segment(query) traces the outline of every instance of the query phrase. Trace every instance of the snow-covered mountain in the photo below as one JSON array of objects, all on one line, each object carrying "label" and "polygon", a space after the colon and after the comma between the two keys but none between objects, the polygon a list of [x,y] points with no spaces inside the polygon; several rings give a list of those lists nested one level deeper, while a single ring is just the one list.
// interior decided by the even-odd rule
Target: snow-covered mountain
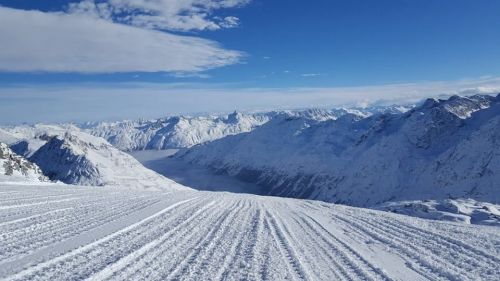
[{"label": "snow-covered mountain", "polygon": [[129,188],[156,188],[178,190],[186,188],[146,168],[131,156],[119,150],[103,139],[87,134],[72,126],[38,125],[34,126],[21,126],[8,129],[10,134],[22,138],[11,145],[12,149],[18,153],[25,156],[40,167],[44,174],[52,180],[56,180],[69,184],[100,186],[117,186]]},{"label": "snow-covered mountain", "polygon": [[292,116],[276,118],[250,132],[228,137],[181,151],[175,156],[186,161],[204,165],[220,173],[226,173],[246,181],[257,183],[264,187],[264,194],[291,197],[316,199],[358,206],[374,206],[389,201],[456,198],[473,198],[477,200],[495,203],[500,202],[500,192],[498,188],[500,165],[500,96],[477,95],[468,97],[454,96],[447,100],[428,99],[423,104],[404,113],[394,114],[390,113],[376,114],[366,118],[353,114],[345,114],[335,120],[318,121],[306,118]]},{"label": "snow-covered mountain", "polygon": [[14,180],[39,182],[48,181],[48,179],[43,174],[40,168],[35,164],[16,154],[9,148],[7,144],[0,142],[0,180],[7,180],[11,181]]},{"label": "snow-covered mountain", "polygon": [[270,119],[273,114],[244,114],[235,112],[224,117],[214,117],[210,116],[202,117],[190,117],[178,116],[162,119],[147,121],[130,121],[95,123],[89,123],[79,126],[85,131],[95,136],[102,137],[121,150],[125,151],[142,150],[150,149],[155,150],[190,147],[197,144],[221,138],[228,135],[232,135],[250,131],[256,127],[262,125]]},{"label": "snow-covered mountain", "polygon": [[95,136],[102,137],[121,150],[125,151],[144,150],[162,150],[176,148],[187,148],[199,144],[219,139],[231,135],[248,132],[266,123],[273,118],[282,116],[291,117],[299,117],[317,121],[334,120],[346,114],[352,114],[367,117],[377,113],[402,112],[409,110],[412,106],[374,106],[376,107],[358,108],[318,109],[275,111],[260,113],[241,113],[235,112],[226,116],[211,116],[191,117],[179,116],[147,121],[132,121],[88,123],[79,126],[83,130]]}]

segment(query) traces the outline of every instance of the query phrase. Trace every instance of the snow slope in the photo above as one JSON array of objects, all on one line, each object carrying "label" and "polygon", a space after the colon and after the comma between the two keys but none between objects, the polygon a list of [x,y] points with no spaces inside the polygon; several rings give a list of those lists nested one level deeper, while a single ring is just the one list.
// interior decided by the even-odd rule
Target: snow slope
[{"label": "snow slope", "polygon": [[235,176],[245,181],[257,183],[266,188],[264,194],[292,197],[315,199],[357,206],[373,206],[390,201],[460,198],[472,198],[482,202],[499,203],[500,161],[500,96],[476,96],[467,97],[454,96],[447,100],[430,99],[421,105],[407,112],[398,114],[378,114],[365,118],[351,114],[346,114],[335,120],[319,121],[298,117],[275,118],[251,132],[228,137],[181,151],[175,156],[185,161],[203,165],[218,172]]},{"label": "snow slope", "polygon": [[24,187],[0,185],[1,200],[0,205],[0,279],[7,280],[286,280],[498,280],[500,276],[500,234],[497,227],[476,226],[418,219],[384,212],[341,206],[315,201],[209,192],[179,192],[171,193],[159,191],[123,192],[119,189],[107,189],[87,187],[29,186]]},{"label": "snow slope", "polygon": [[20,154],[27,156],[29,160],[37,164],[46,176],[53,180],[61,181],[68,184],[99,186],[118,186],[136,189],[150,188],[175,190],[188,189],[146,168],[131,156],[117,149],[103,139],[87,134],[72,126],[38,125],[34,126],[23,126],[10,128],[10,132],[22,139],[10,146]]},{"label": "snow slope", "polygon": [[43,174],[40,168],[36,164],[29,162],[29,161],[13,152],[8,146],[7,144],[0,142],[0,181],[27,181],[38,182],[49,181]]}]

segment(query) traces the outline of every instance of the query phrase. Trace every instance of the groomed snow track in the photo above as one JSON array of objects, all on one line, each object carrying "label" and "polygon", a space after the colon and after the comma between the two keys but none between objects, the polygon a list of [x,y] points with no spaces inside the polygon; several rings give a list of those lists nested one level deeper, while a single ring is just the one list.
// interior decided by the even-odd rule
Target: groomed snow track
[{"label": "groomed snow track", "polygon": [[16,186],[1,185],[0,190],[0,279],[11,280],[339,280],[500,280],[500,231],[497,227],[474,226],[424,220],[375,211],[311,201],[209,192],[142,192],[103,188],[55,186]]}]

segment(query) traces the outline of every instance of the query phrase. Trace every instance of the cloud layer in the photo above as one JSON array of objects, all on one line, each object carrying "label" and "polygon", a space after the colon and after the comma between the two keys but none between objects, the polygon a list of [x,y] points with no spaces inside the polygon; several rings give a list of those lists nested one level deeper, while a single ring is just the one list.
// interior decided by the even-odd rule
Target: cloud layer
[{"label": "cloud layer", "polygon": [[[232,64],[239,62],[242,56],[241,52],[225,49],[216,42],[195,37],[176,35],[164,32],[115,23],[99,17],[92,17],[86,14],[48,13],[37,11],[29,11],[0,7],[0,71],[7,72],[30,72],[34,71],[61,72],[103,73],[116,72],[196,72]],[[142,3],[159,1],[136,1]]]},{"label": "cloud layer", "polygon": [[329,108],[341,106],[358,106],[381,105],[416,102],[428,97],[444,97],[455,94],[469,95],[479,93],[491,94],[500,92],[500,78],[482,78],[470,80],[412,83],[357,87],[327,88],[277,88],[273,89],[253,88],[225,88],[221,85],[207,86],[178,84],[170,85],[160,84],[86,85],[33,86],[0,88],[0,123],[90,121],[147,118],[155,118],[173,114],[204,112],[229,112],[235,110],[270,110],[314,107]]}]

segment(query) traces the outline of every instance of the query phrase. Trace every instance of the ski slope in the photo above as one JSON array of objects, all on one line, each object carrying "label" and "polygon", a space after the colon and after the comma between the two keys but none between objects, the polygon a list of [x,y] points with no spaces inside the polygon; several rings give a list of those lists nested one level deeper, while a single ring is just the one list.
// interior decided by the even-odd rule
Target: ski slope
[{"label": "ski slope", "polygon": [[126,191],[117,188],[62,186],[51,185],[27,186],[0,184],[0,279],[7,280],[284,280],[500,280],[500,230],[496,227],[458,224],[425,220],[377,211],[343,206],[314,201],[214,192],[180,191]]}]

